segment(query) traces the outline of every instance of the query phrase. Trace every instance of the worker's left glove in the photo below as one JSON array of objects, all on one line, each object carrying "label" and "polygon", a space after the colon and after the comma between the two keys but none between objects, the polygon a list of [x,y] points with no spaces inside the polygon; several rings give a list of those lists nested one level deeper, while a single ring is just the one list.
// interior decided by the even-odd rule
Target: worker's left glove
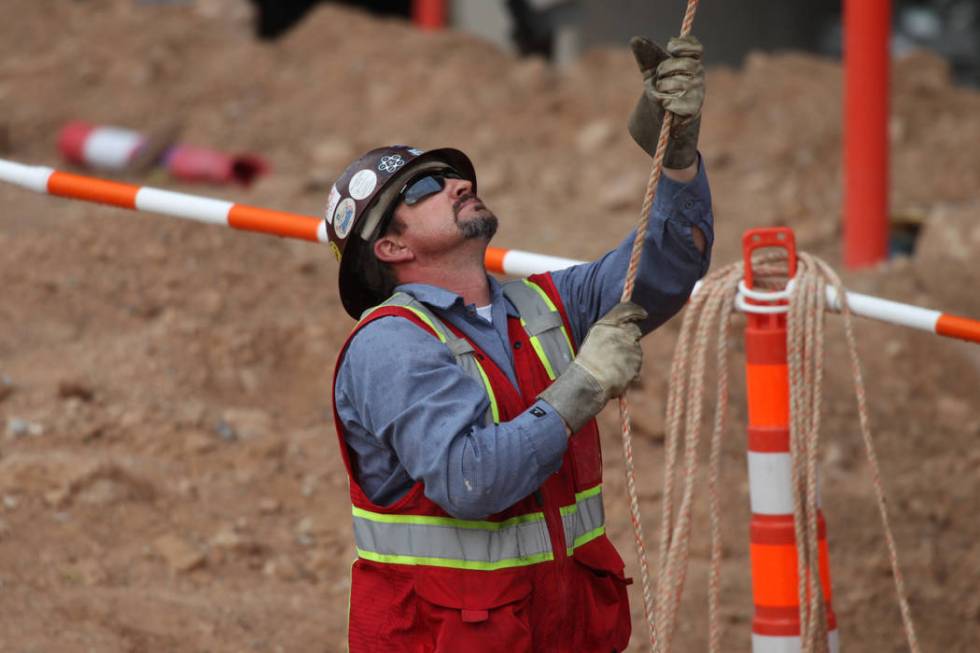
[{"label": "worker's left glove", "polygon": [[618,304],[592,326],[573,361],[563,373],[538,396],[553,407],[573,433],[579,430],[601,410],[610,398],[620,396],[638,375],[642,361],[642,350],[639,343],[641,335],[640,322],[647,318],[647,311],[635,304],[627,302]]},{"label": "worker's left glove", "polygon": [[642,74],[644,90],[628,121],[628,128],[632,137],[652,158],[655,154],[665,110],[675,114],[664,160],[664,166],[674,169],[685,169],[696,161],[701,112],[704,98],[705,84],[703,62],[703,47],[693,35],[670,38],[666,50],[645,37],[634,37],[630,42],[630,46]]}]

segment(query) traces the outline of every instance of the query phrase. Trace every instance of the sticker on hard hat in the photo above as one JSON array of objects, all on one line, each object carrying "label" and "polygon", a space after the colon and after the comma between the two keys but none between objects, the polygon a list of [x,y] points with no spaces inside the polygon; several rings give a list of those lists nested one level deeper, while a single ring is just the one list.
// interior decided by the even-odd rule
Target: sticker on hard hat
[{"label": "sticker on hard hat", "polygon": [[408,151],[412,154],[416,156],[420,156],[425,151],[418,148],[409,148]]},{"label": "sticker on hard hat", "polygon": [[342,239],[346,238],[350,231],[354,221],[355,209],[355,201],[351,198],[347,198],[340,202],[335,211],[333,218],[333,225],[337,238]]},{"label": "sticker on hard hat", "polygon": [[334,241],[329,242],[329,247],[333,253],[337,261],[340,262],[342,257],[341,251],[338,246]]},{"label": "sticker on hard hat", "polygon": [[349,184],[349,190],[350,196],[357,200],[363,199],[369,196],[374,190],[377,184],[377,174],[371,170],[361,170],[352,177]]},{"label": "sticker on hard hat", "polygon": [[324,219],[328,222],[332,221],[336,207],[340,199],[340,194],[334,184],[331,189],[329,196],[328,204]]},{"label": "sticker on hard hat", "polygon": [[383,156],[378,165],[378,170],[390,174],[395,172],[406,163],[404,159],[400,154],[395,154],[393,155]]}]

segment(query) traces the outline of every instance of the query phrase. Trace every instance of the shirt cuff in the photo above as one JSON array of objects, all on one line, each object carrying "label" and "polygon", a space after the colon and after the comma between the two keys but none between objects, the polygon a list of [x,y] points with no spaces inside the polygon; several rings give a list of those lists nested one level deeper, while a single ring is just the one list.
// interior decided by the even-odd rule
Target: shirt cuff
[{"label": "shirt cuff", "polygon": [[539,400],[517,418],[521,422],[520,431],[532,452],[539,467],[551,472],[556,471],[560,466],[567,447],[568,438],[564,421],[556,411],[546,401]]},{"label": "shirt cuff", "polygon": [[703,255],[698,253],[691,237],[685,238],[691,248],[701,259],[701,277],[706,272],[710,264],[710,255],[713,248],[714,235],[710,188],[703,160],[699,154],[697,175],[690,182],[680,182],[663,175],[660,180],[653,213],[660,216],[663,220],[677,222],[698,227],[705,236],[706,246]]}]

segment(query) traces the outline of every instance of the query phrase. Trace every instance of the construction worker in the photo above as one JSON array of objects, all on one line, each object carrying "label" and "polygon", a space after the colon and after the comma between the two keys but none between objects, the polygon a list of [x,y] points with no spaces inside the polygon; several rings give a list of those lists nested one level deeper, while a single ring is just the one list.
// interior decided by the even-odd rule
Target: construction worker
[{"label": "construction worker", "polygon": [[349,626],[351,652],[622,651],[632,632],[623,561],[605,534],[601,488],[602,463],[595,415],[637,376],[641,360],[639,338],[677,313],[708,266],[713,233],[710,195],[697,144],[704,85],[701,45],[692,37],[672,39],[666,50],[644,38],[630,42],[644,78],[644,91],[628,123],[631,135],[647,152],[654,153],[665,109],[676,113],[664,170],[647,230],[632,303],[620,303],[633,236],[595,262],[502,285],[487,274],[483,258],[499,221],[477,194],[477,178],[470,160],[459,150],[392,146],[372,150],[349,165],[332,188],[326,215],[331,246],[340,261],[339,286],[344,308],[359,322],[338,356],[333,389],[336,427],[350,482],[357,558],[352,567]]}]

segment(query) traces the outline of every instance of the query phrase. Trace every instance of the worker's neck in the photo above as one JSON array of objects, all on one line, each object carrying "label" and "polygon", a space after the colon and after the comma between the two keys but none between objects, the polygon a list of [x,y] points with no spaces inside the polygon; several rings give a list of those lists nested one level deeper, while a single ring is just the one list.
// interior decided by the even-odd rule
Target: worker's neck
[{"label": "worker's neck", "polygon": [[422,283],[443,288],[461,296],[466,305],[484,306],[490,304],[490,289],[484,261],[485,245],[478,254],[472,252],[457,256],[448,256],[429,259],[417,259],[398,270],[399,283]]}]

